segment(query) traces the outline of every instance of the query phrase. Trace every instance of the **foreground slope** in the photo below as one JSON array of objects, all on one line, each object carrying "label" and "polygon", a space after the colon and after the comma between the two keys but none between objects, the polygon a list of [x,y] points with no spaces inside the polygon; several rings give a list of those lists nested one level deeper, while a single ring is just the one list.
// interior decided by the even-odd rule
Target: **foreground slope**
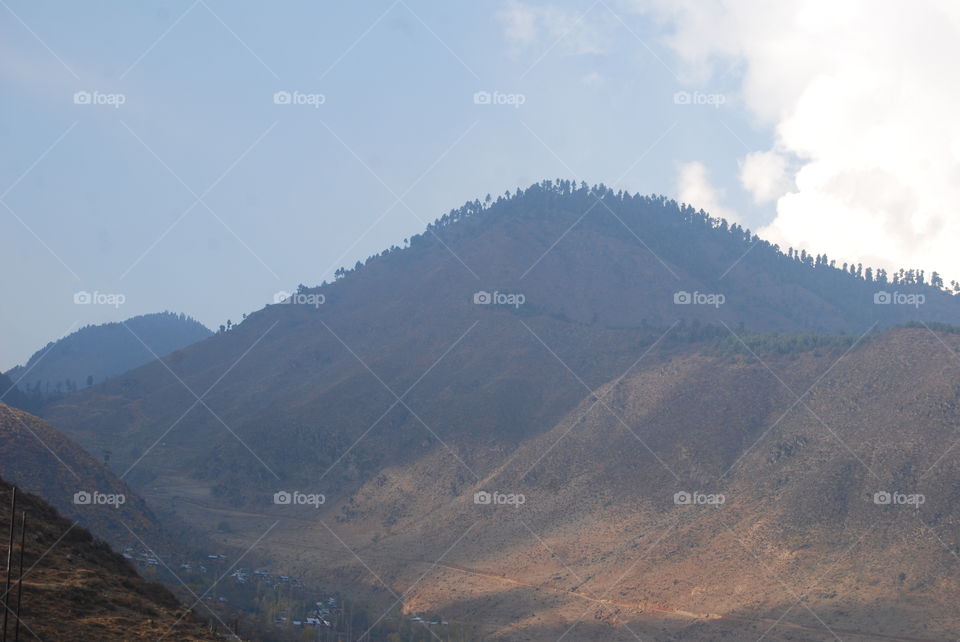
[{"label": "foreground slope", "polygon": [[[38,497],[19,491],[17,499],[17,528],[19,532],[21,511],[27,514],[27,533],[22,565],[27,570],[23,580],[20,635],[23,639],[66,640],[110,640],[159,639],[163,636],[178,640],[214,640],[220,637],[208,633],[205,626],[185,609],[165,587],[143,580],[127,562],[102,542],[96,540],[83,528],[61,517],[56,510]],[[0,479],[0,523],[6,533],[10,520],[10,485]],[[12,640],[15,620],[13,615],[9,616],[8,634]],[[11,602],[15,602],[15,592],[11,592]]]},{"label": "foreground slope", "polygon": [[[0,403],[0,470],[5,478],[27,491],[41,496],[65,515],[76,520],[99,537],[116,545],[133,543],[129,527],[156,547],[164,545],[162,530],[153,513],[137,495],[108,468],[63,434],[44,421],[18,409]],[[122,503],[96,503],[101,496],[123,497]]]}]

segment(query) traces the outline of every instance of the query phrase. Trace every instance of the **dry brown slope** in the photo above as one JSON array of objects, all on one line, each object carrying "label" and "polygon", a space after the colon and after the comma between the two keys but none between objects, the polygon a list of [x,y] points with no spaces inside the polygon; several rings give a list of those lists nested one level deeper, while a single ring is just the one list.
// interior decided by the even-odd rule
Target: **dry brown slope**
[{"label": "dry brown slope", "polygon": [[[960,626],[957,550],[960,539],[960,451],[960,411],[960,336],[903,329],[884,333],[846,355],[836,352],[763,357],[764,363],[692,353],[648,365],[598,391],[602,404],[589,397],[554,429],[505,454],[501,468],[448,500],[443,489],[456,477],[456,462],[443,452],[408,466],[389,469],[346,503],[319,514],[372,570],[399,591],[407,588],[426,570],[404,560],[437,561],[539,587],[560,589],[636,605],[726,616],[725,631],[737,621],[785,622],[774,629],[787,636],[789,626],[840,630],[901,639],[949,639]],[[540,601],[539,591],[482,582],[475,586],[441,566],[404,596],[410,610],[444,609],[454,617],[484,621],[492,631],[514,629]],[[309,531],[299,523],[276,548],[295,552],[298,542],[312,547],[289,560],[375,585],[371,575],[321,525]],[[479,490],[524,493],[527,502],[521,506],[475,506],[472,494]],[[674,505],[677,491],[724,493],[726,501],[721,507]],[[919,507],[874,504],[874,492],[923,493],[926,502]],[[558,620],[539,625],[559,626],[569,618],[569,609],[557,607]],[[711,623],[702,623],[704,639],[711,639]]]},{"label": "dry brown slope", "polygon": [[[26,572],[23,581],[20,636],[24,639],[63,640],[156,640],[164,636],[177,640],[213,640],[221,638],[208,632],[203,624],[186,610],[164,586],[143,580],[127,562],[104,543],[93,538],[87,530],[61,517],[55,509],[37,496],[21,491],[17,499],[18,529],[21,511],[27,514],[27,532],[23,562]],[[10,485],[0,479],[0,524],[6,534],[10,518]],[[14,619],[11,615],[8,631],[13,636]]]}]

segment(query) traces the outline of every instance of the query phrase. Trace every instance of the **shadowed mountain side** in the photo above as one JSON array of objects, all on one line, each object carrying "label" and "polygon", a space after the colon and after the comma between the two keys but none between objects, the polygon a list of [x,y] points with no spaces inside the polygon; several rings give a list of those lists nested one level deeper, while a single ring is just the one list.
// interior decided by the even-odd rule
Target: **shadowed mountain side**
[{"label": "shadowed mountain side", "polygon": [[[320,318],[301,310],[272,306],[264,315],[313,318],[313,323],[288,326],[281,337],[278,326],[257,336],[258,325],[247,325],[197,346],[210,353],[241,334],[255,347],[235,366],[221,359],[198,374],[188,374],[188,362],[153,363],[121,380],[128,394],[122,394],[119,380],[57,405],[47,416],[58,425],[62,424],[93,450],[113,444],[118,469],[136,464],[130,479],[143,485],[163,462],[216,485],[223,492],[237,491],[240,498],[249,495],[252,483],[264,495],[263,482],[278,483],[269,470],[275,470],[283,482],[313,483],[340,458],[330,485],[351,484],[377,472],[384,465],[440,445],[437,440],[465,440],[467,444],[515,443],[546,420],[552,423],[573,406],[585,389],[551,354],[552,350],[592,386],[627,369],[638,353],[656,341],[663,331],[650,329],[619,331],[590,328],[549,319],[523,321],[503,310],[481,310],[465,302],[450,325],[433,333],[430,342],[415,336],[406,342],[388,327],[371,329]],[[202,404],[167,370],[168,366],[199,395],[212,387]],[[381,346],[389,339],[403,345],[405,358]],[[276,358],[292,340],[300,347],[281,361]],[[590,355],[571,353],[569,346],[590,346]],[[466,459],[490,457],[479,448],[473,448]],[[143,395],[135,404],[128,401],[130,392]],[[401,395],[414,386],[399,404],[391,391]],[[366,433],[358,449],[349,447]]]},{"label": "shadowed mountain side", "polygon": [[24,409],[28,409],[31,404],[31,400],[29,396],[17,387],[11,379],[4,374],[0,373],[0,401],[14,407]]}]

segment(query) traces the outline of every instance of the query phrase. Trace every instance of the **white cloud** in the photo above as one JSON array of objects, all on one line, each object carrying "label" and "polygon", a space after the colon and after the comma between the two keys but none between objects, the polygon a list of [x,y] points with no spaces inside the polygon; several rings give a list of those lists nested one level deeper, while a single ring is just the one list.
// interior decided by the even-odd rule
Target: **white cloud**
[{"label": "white cloud", "polygon": [[677,191],[679,200],[698,209],[702,209],[712,216],[725,218],[730,223],[741,222],[739,216],[732,210],[722,205],[725,192],[714,187],[711,182],[709,172],[705,165],[697,161],[693,161],[679,165]]},{"label": "white cloud", "polygon": [[747,154],[740,164],[740,181],[744,188],[751,192],[755,203],[762,204],[770,202],[782,196],[788,191],[790,184],[790,178],[787,173],[787,157],[774,151],[759,151]]},{"label": "white cloud", "polygon": [[944,272],[950,278],[960,278],[960,254],[955,248],[960,230],[960,77],[954,69],[960,56],[960,4],[947,0],[929,0],[915,3],[808,0],[761,3],[750,0],[717,0],[709,4],[684,0],[653,0],[642,5],[671,26],[667,41],[686,65],[685,74],[706,78],[734,69],[740,72],[742,100],[758,122],[772,129],[775,151],[756,150],[741,161],[741,181],[759,203],[776,198],[776,218],[759,233],[773,242],[830,254],[841,260],[857,260],[887,267],[917,267]]},{"label": "white cloud", "polygon": [[495,15],[503,26],[506,38],[517,51],[536,46],[542,49],[550,48],[562,53],[575,55],[607,53],[611,20],[607,14],[598,12],[591,13],[587,10],[576,11],[553,5],[536,5],[522,3],[518,0],[512,0]]}]

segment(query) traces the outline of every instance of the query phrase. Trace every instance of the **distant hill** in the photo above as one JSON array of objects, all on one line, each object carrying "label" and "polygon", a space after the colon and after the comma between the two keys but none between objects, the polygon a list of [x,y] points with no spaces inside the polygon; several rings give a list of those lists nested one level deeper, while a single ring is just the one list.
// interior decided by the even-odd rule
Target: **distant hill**
[{"label": "distant hill", "polygon": [[[159,584],[145,581],[124,558],[96,539],[85,529],[65,519],[43,499],[22,490],[17,495],[17,533],[19,537],[20,512],[26,512],[27,522],[23,567],[27,571],[23,580],[20,639],[67,640],[107,640],[158,639],[165,635],[170,640],[219,640],[196,616],[186,613],[186,609],[168,589]],[[0,479],[0,528],[7,534],[10,521],[10,484]],[[12,639],[16,620],[13,613],[8,618],[8,639]],[[19,547],[17,543],[14,558],[14,581],[17,575]],[[11,609],[16,603],[16,591],[10,591]],[[5,564],[5,554],[0,563]]]},{"label": "distant hill", "polygon": [[[554,497],[529,510],[554,512],[528,524],[566,543],[569,556],[589,551],[582,578],[626,566],[637,539],[658,540],[674,505],[662,499],[682,488],[619,422],[580,428],[577,420],[599,390],[627,373],[641,382],[609,403],[695,491],[742,455],[757,464],[776,456],[804,464],[788,478],[779,468],[734,480],[747,502],[770,509],[771,528],[800,529],[761,493],[791,493],[788,507],[816,526],[843,522],[802,502],[813,493],[831,493],[851,507],[868,486],[849,450],[801,449],[813,439],[808,426],[778,435],[774,451],[749,449],[750,443],[786,413],[803,411],[760,364],[744,365],[739,337],[780,332],[750,345],[777,361],[778,375],[801,395],[849,347],[862,359],[846,380],[826,379],[846,393],[822,407],[824,420],[850,431],[857,457],[869,461],[887,442],[903,445],[906,459],[884,459],[883,474],[904,475],[930,461],[928,430],[942,447],[960,420],[952,388],[936,389],[929,401],[941,417],[926,417],[909,379],[898,379],[899,362],[912,363],[911,344],[916,341],[928,366],[911,375],[930,383],[957,381],[940,341],[957,349],[953,333],[891,327],[910,322],[960,323],[960,299],[934,274],[885,272],[771,245],[742,228],[664,198],[632,195],[558,181],[450,212],[403,248],[391,248],[316,288],[302,288],[287,300],[253,313],[232,329],[47,406],[42,415],[95,453],[110,448],[118,465],[138,464],[127,480],[153,505],[172,505],[184,518],[208,530],[223,520],[235,544],[251,543],[279,514],[271,498],[280,489],[325,493],[327,503],[300,518],[334,525],[367,561],[386,551],[375,570],[400,591],[416,579],[414,561],[436,561],[469,524],[472,494],[492,483],[504,493],[522,480],[528,496]],[[778,617],[774,582],[727,596],[730,568],[751,561],[728,541],[709,538],[728,531],[700,516],[693,536],[670,549],[674,577],[638,578],[623,591],[632,604],[669,598],[672,609],[690,606]],[[456,565],[502,575],[535,559],[530,533],[481,518]],[[278,554],[297,551],[288,563],[346,578],[339,542],[315,543],[330,533],[299,524],[266,543]],[[530,590],[515,585],[461,600],[463,620],[487,617],[501,626],[537,630],[524,605]],[[876,605],[890,605],[891,592],[856,592],[848,586],[850,601],[836,607],[860,618],[852,624],[864,631]],[[841,544],[810,526],[815,549],[832,557]],[[417,597],[426,609],[455,601],[448,591]],[[761,512],[729,514],[744,532],[764,518]],[[723,542],[712,567],[690,550]],[[917,567],[930,586],[930,569],[943,561],[931,552]],[[919,608],[903,627],[884,625],[900,634],[930,614]],[[684,379],[670,379],[669,360],[683,357]],[[568,592],[578,584],[559,571],[552,585]],[[889,345],[891,360],[870,357],[873,345]],[[690,560],[711,577],[694,586]],[[534,568],[518,581],[547,586]],[[883,408],[872,424],[856,409]],[[533,467],[529,476],[511,465],[519,457]],[[581,429],[596,433],[593,442],[577,442]],[[897,435],[898,417],[910,432],[906,442]],[[369,578],[348,561],[360,587]],[[936,588],[954,596],[955,585],[941,581]],[[780,560],[804,554],[784,547]],[[953,502],[947,525],[960,522]],[[201,404],[182,383],[205,394]]]},{"label": "distant hill", "polygon": [[20,390],[44,398],[80,389],[91,383],[98,383],[151,361],[157,356],[164,356],[210,336],[211,331],[195,320],[182,314],[163,312],[132,317],[126,321],[87,326],[35,352],[25,365],[14,367],[6,373],[17,385]]}]

